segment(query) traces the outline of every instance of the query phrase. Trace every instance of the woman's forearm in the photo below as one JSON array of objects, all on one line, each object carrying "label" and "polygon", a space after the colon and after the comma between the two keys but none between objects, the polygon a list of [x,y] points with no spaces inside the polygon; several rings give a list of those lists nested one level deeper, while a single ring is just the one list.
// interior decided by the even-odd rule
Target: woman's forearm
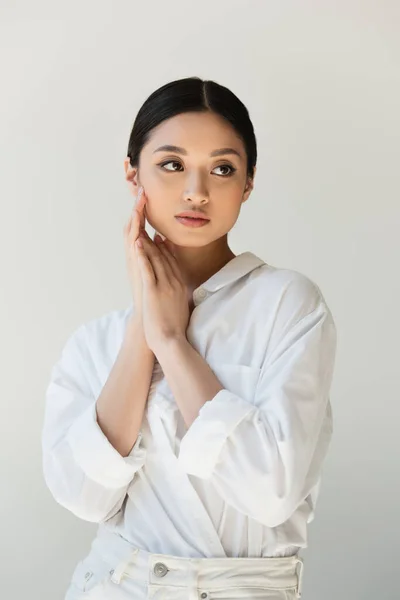
[{"label": "woman's forearm", "polygon": [[125,336],[115,363],[96,403],[97,416],[98,424],[110,442],[123,457],[127,456],[135,443],[141,427],[151,381],[155,358],[154,354],[147,346],[141,322],[132,316],[127,325]]},{"label": "woman's forearm", "polygon": [[201,408],[207,401],[211,401],[223,387],[211,368],[203,357],[194,349],[184,335],[179,339],[166,341],[162,343],[156,352],[157,358],[167,381],[171,389],[187,428],[189,428],[198,415]]}]

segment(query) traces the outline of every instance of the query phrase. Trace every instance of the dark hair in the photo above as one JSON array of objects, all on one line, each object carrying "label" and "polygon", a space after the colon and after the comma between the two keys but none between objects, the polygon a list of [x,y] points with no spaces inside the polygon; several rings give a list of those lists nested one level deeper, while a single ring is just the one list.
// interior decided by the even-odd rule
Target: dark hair
[{"label": "dark hair", "polygon": [[247,108],[235,94],[227,88],[211,80],[203,80],[198,77],[190,77],[167,83],[152,93],[143,104],[136,117],[129,140],[127,153],[132,167],[139,167],[139,159],[142,148],[148,142],[152,130],[162,122],[176,115],[188,112],[212,112],[218,114],[230,123],[244,143],[247,156],[247,175],[253,178],[257,157],[257,148],[256,139],[252,123]]}]

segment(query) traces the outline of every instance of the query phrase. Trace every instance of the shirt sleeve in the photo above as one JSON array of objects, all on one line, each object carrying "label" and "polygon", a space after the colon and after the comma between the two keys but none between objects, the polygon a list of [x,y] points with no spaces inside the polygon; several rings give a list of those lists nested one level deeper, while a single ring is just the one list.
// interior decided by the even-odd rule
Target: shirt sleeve
[{"label": "shirt sleeve", "polygon": [[181,442],[179,460],[186,472],[204,479],[210,479],[226,502],[245,514],[272,528],[286,521],[319,483],[320,473],[332,434],[332,416],[329,396],[336,350],[336,328],[331,314],[318,288],[313,285],[300,288],[306,295],[295,309],[299,290],[294,285],[283,300],[277,321],[281,320],[280,334],[272,336],[275,341],[274,346],[266,355],[260,373],[253,402],[248,401],[227,389],[220,390],[213,399],[205,403]]},{"label": "shirt sleeve", "polygon": [[85,327],[83,324],[69,337],[62,350],[61,356],[52,369],[46,393],[44,421],[42,433],[42,453],[44,477],[47,485],[57,502],[84,520],[95,522],[105,521],[118,512],[126,495],[127,489],[137,472],[145,463],[146,451],[142,445],[142,431],[139,435],[129,455],[125,458],[113,447],[97,422],[96,397],[92,391],[90,383],[95,374],[87,343]]}]

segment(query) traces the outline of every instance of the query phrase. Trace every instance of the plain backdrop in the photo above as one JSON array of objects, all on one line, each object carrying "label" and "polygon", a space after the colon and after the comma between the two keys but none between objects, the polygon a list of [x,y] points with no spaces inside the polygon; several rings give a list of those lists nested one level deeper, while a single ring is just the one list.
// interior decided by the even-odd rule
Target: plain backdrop
[{"label": "plain backdrop", "polygon": [[338,351],[331,397],[334,414],[334,437],[325,467],[316,520],[309,526],[309,549],[305,552],[304,596],[305,600],[391,600],[398,596],[399,482],[399,308],[400,214],[399,201],[400,11],[398,1],[205,1],[137,2],[124,0],[0,1],[1,132],[0,177],[1,336],[0,447],[1,488],[0,595],[6,600],[62,600],[75,564],[88,550],[97,526],[80,520],[56,503],[44,484],[41,462],[41,434],[45,392],[50,372],[68,335],[80,324],[131,302],[121,231],[133,204],[124,179],[123,165],[130,131],[138,109],[152,91],[171,80],[196,75],[230,87],[247,105],[256,130],[259,158],[254,190],[229,238],[235,254],[250,250],[272,265],[299,270],[318,283],[333,314],[338,330]]}]

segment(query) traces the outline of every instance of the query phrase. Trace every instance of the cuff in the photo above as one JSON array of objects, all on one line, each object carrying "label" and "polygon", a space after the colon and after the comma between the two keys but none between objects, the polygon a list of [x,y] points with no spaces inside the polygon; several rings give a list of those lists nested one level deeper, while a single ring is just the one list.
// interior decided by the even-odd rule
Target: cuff
[{"label": "cuff", "polygon": [[205,403],[200,410],[198,416],[191,425],[181,441],[180,450],[178,459],[187,473],[206,479],[211,476],[225,442],[241,421],[254,411],[253,405],[225,389],[219,391],[213,399]]},{"label": "cuff", "polygon": [[106,488],[121,488],[128,485],[136,473],[144,465],[147,450],[141,447],[142,434],[140,431],[134,446],[127,457],[123,457],[112,445],[101,429],[97,421],[96,405],[95,401],[73,424],[67,433],[67,440],[71,448],[75,460],[89,478]]}]

